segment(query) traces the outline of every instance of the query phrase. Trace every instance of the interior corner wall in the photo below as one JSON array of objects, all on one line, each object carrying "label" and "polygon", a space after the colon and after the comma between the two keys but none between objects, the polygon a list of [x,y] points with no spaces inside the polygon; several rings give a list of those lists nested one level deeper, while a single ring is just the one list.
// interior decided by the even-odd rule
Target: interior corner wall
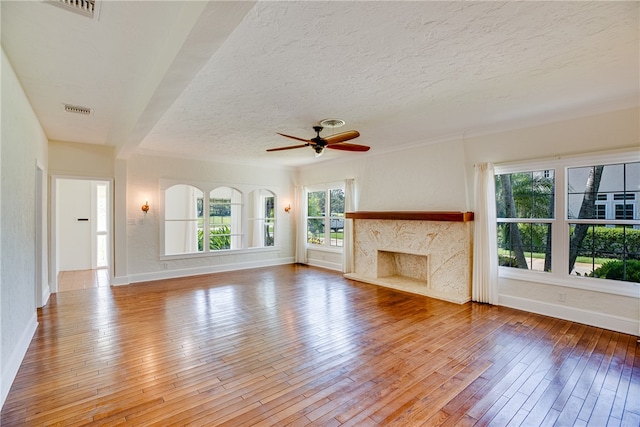
[{"label": "interior corner wall", "polygon": [[[469,188],[473,188],[473,165],[482,162],[504,163],[602,152],[616,149],[640,151],[640,109],[632,108],[511,131],[467,138],[464,145]],[[635,297],[616,295],[578,288],[503,278],[499,278],[499,304],[632,334],[637,334],[640,327],[640,286]],[[565,294],[564,301],[558,301],[558,291]]]},{"label": "interior corner wall", "polygon": [[[36,250],[43,250],[36,247],[36,201],[34,196],[36,188],[36,164],[47,174],[48,165],[47,138],[3,49],[1,67],[1,79],[2,95],[1,99],[0,196],[0,255],[0,343],[0,407],[4,402],[37,327],[36,294]],[[41,267],[47,271],[45,258]]]},{"label": "interior corner wall", "polygon": [[[117,284],[121,284],[254,267],[293,263],[294,251],[294,226],[292,216],[285,213],[283,208],[293,200],[293,171],[288,168],[273,168],[197,160],[170,158],[156,156],[134,155],[126,161],[126,212],[117,212],[124,225],[122,240],[126,241],[126,262],[126,274],[122,269],[116,276]],[[160,184],[164,182],[172,182],[198,186],[203,184],[236,188],[246,196],[253,190],[267,189],[275,193],[277,201],[276,216],[276,244],[274,248],[223,251],[205,256],[192,256],[161,258],[161,237],[163,201]],[[150,207],[146,214],[141,211],[141,206],[147,201]],[[120,180],[116,179],[116,190]]]}]

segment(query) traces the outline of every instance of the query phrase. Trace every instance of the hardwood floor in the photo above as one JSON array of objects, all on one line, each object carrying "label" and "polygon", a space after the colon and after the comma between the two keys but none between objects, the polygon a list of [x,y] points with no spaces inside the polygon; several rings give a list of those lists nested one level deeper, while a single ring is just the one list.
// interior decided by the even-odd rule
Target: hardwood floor
[{"label": "hardwood floor", "polygon": [[107,268],[102,268],[98,269],[79,270],[69,271],[62,271],[58,273],[58,292],[83,289],[97,287],[109,287],[110,283],[109,272]]},{"label": "hardwood floor", "polygon": [[282,266],[116,287],[98,287],[55,294],[39,314],[39,327],[1,412],[0,425],[118,425],[269,425],[368,426],[557,425],[640,426],[640,352],[636,337],[512,309],[472,303],[458,305],[347,280],[337,273],[303,266]]}]

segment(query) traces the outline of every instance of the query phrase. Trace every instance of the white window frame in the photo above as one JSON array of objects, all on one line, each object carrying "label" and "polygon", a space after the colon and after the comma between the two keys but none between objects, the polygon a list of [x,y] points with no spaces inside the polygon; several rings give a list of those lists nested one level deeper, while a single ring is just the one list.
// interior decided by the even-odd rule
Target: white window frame
[{"label": "white window frame", "polygon": [[308,212],[308,197],[309,193],[322,191],[326,192],[325,215],[325,241],[323,245],[309,243],[307,236],[305,239],[306,249],[317,250],[338,253],[343,253],[344,244],[341,246],[331,246],[331,230],[330,201],[330,190],[339,189],[345,190],[345,182],[337,182],[332,183],[314,186],[310,186],[305,189],[304,202],[305,219],[304,230],[306,236],[308,235],[308,221],[309,217]]},{"label": "white window frame", "polygon": [[568,272],[569,258],[569,225],[581,222],[592,224],[607,224],[614,221],[618,224],[633,225],[639,225],[638,219],[631,220],[602,220],[590,219],[586,220],[568,219],[567,181],[569,168],[636,162],[640,161],[640,152],[634,151],[622,151],[572,156],[499,164],[494,165],[496,175],[555,169],[555,192],[554,207],[555,217],[544,222],[551,222],[552,241],[551,245],[552,261],[552,271],[548,272],[536,271],[507,267],[499,267],[499,278],[505,278],[589,290],[624,296],[638,297],[640,290],[640,285],[632,282],[594,278],[570,276]]},{"label": "white window frame", "polygon": [[[203,246],[204,252],[219,252],[239,249],[243,249],[243,237],[245,233],[246,227],[242,219],[243,217],[242,213],[244,209],[244,205],[243,200],[245,196],[240,190],[230,186],[219,186],[206,193],[203,202],[203,213],[204,219],[203,228],[207,233],[203,238]],[[223,203],[215,203],[229,206],[231,220],[229,237],[230,239],[230,249],[220,249],[210,250],[209,245],[210,231],[212,226],[210,212],[211,199],[214,198],[211,193],[221,189],[226,189],[231,190],[232,194],[230,201]],[[234,200],[233,193],[236,192],[238,200]]]},{"label": "white window frame", "polygon": [[[254,216],[249,216],[249,228],[252,232],[251,242],[246,243],[249,248],[273,247],[277,244],[276,239],[277,198],[273,191],[266,189],[259,189],[250,197],[253,197],[252,203],[253,209],[249,211],[249,215],[254,214]],[[270,223],[273,230],[273,244],[269,246],[265,246],[265,240],[264,227],[269,225]],[[273,197],[273,218],[267,217],[266,210],[266,200]]]},{"label": "white window frame", "polygon": [[[552,269],[554,268],[553,249],[553,225],[557,217],[557,198],[554,196],[554,210],[555,216],[552,218],[498,218],[497,223],[535,224],[540,225],[544,225],[551,224],[552,226]],[[557,180],[555,177],[558,171],[554,168],[548,167],[541,169],[533,169],[519,170],[508,172],[501,172],[495,171],[495,175],[509,174],[514,173],[543,172],[543,176],[547,179],[550,175],[549,171],[554,170],[554,195],[557,191]],[[535,270],[523,270],[526,271],[533,271],[544,274],[549,274],[550,272]]]}]

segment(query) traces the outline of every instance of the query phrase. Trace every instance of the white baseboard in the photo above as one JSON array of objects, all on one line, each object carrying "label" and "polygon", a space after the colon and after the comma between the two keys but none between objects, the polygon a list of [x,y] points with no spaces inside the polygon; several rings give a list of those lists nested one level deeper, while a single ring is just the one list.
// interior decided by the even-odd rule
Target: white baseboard
[{"label": "white baseboard", "polygon": [[128,285],[130,284],[129,279],[127,276],[115,276],[111,278],[110,284],[113,286],[119,286]]},{"label": "white baseboard", "polygon": [[639,332],[640,324],[640,320],[591,311],[538,301],[517,297],[505,295],[499,295],[499,305],[544,315],[580,323],[601,328],[637,336]]},{"label": "white baseboard", "polygon": [[49,300],[51,294],[50,289],[51,289],[48,283],[42,293],[42,303],[41,307],[42,307],[46,306]]},{"label": "white baseboard", "polygon": [[159,280],[193,276],[216,273],[265,267],[290,264],[294,263],[293,257],[279,259],[263,260],[229,264],[174,270],[167,270],[145,273],[133,274],[126,276],[114,277],[111,282],[112,286],[117,286]]},{"label": "white baseboard", "polygon": [[340,272],[342,272],[342,264],[340,263],[335,263],[323,260],[315,259],[308,259],[306,264],[311,266],[323,268]]},{"label": "white baseboard", "polygon": [[37,320],[37,312],[34,311],[33,315],[24,329],[19,341],[11,354],[7,363],[1,367],[0,386],[0,409],[2,408],[8,395],[9,391],[32,340],[38,325]]}]

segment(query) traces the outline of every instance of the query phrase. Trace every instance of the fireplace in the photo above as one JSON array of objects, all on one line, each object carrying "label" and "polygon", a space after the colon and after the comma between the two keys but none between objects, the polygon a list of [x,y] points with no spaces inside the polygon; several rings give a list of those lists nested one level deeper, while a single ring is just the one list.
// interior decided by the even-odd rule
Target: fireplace
[{"label": "fireplace", "polygon": [[377,277],[379,280],[400,281],[408,281],[414,286],[427,288],[428,284],[428,256],[424,255],[401,252],[397,252],[377,250]]},{"label": "fireplace", "polygon": [[472,213],[414,212],[399,212],[394,216],[391,212],[376,213],[368,212],[360,214],[356,212],[347,214],[347,218],[354,219],[354,272],[345,275],[347,278],[459,303],[469,302],[471,293]]}]

